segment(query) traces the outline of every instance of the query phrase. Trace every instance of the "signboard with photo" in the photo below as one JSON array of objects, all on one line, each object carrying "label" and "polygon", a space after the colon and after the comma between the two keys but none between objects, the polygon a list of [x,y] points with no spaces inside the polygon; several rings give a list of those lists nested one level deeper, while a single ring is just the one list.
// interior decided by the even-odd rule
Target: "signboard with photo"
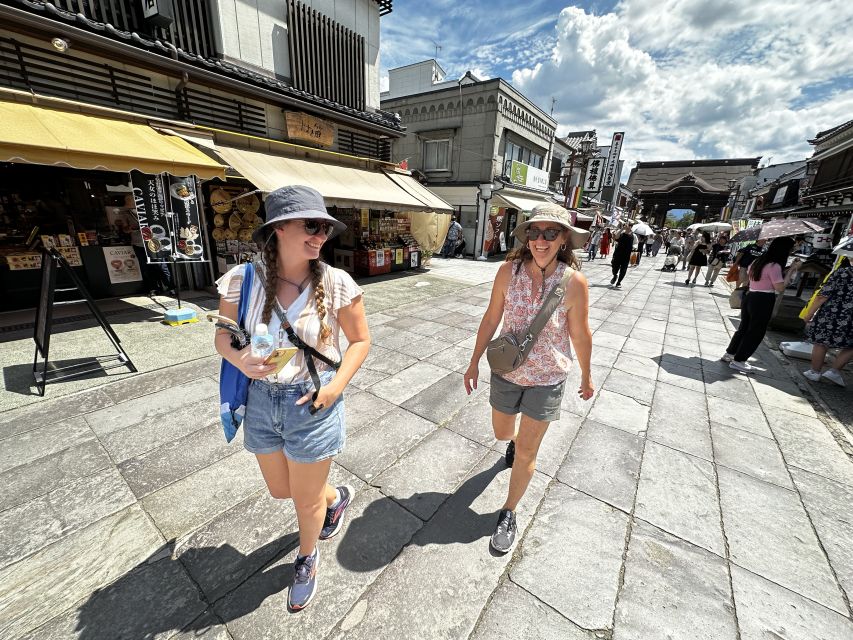
[{"label": "signboard with photo", "polygon": [[188,261],[204,261],[204,252],[200,234],[199,208],[198,207],[196,181],[195,176],[177,177],[166,174],[170,199],[171,209],[175,214],[175,231],[177,244],[175,253],[176,257]]},{"label": "signboard with photo", "polygon": [[104,255],[110,282],[113,284],[133,282],[137,282],[142,280],[141,269],[135,253],[132,246],[112,246],[103,248]]},{"label": "signboard with photo", "polygon": [[163,182],[159,175],[151,175],[133,171],[131,177],[135,209],[148,263],[162,263],[171,261],[172,243],[167,214],[166,199],[163,188]]}]

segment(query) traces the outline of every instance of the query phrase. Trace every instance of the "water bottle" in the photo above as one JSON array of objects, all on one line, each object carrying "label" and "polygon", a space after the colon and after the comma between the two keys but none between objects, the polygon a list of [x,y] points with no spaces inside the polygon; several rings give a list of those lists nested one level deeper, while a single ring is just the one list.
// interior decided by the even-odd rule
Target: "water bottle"
[{"label": "water bottle", "polygon": [[273,352],[274,346],[273,337],[269,333],[267,325],[263,323],[258,323],[252,336],[251,341],[252,356],[260,356],[265,358]]}]

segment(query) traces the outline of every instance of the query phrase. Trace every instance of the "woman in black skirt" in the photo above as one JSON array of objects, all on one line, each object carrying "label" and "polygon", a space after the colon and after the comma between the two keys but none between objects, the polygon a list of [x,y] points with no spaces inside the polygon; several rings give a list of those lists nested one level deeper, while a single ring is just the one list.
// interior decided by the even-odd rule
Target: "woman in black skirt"
[{"label": "woman in black skirt", "polygon": [[708,262],[708,254],[711,249],[711,238],[709,232],[703,232],[701,238],[694,247],[688,263],[688,272],[685,284],[691,284],[691,278],[694,285],[700,274],[702,267],[707,266]]}]

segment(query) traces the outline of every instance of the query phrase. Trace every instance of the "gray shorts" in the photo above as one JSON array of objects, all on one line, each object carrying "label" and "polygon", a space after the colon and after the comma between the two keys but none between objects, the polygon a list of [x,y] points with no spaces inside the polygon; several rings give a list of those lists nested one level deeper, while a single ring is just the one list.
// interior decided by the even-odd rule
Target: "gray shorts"
[{"label": "gray shorts", "polygon": [[561,402],[563,397],[565,381],[559,383],[555,385],[524,387],[508,381],[493,372],[490,381],[490,405],[499,412],[512,415],[520,413],[538,421],[550,422],[559,419]]}]

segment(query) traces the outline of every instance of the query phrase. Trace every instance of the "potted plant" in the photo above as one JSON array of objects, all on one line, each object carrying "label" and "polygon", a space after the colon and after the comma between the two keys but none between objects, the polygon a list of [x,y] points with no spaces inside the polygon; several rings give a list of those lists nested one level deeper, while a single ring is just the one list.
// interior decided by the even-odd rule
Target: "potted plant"
[{"label": "potted plant", "polygon": [[421,248],[421,267],[425,267],[430,265],[430,260],[434,252],[425,248]]}]

